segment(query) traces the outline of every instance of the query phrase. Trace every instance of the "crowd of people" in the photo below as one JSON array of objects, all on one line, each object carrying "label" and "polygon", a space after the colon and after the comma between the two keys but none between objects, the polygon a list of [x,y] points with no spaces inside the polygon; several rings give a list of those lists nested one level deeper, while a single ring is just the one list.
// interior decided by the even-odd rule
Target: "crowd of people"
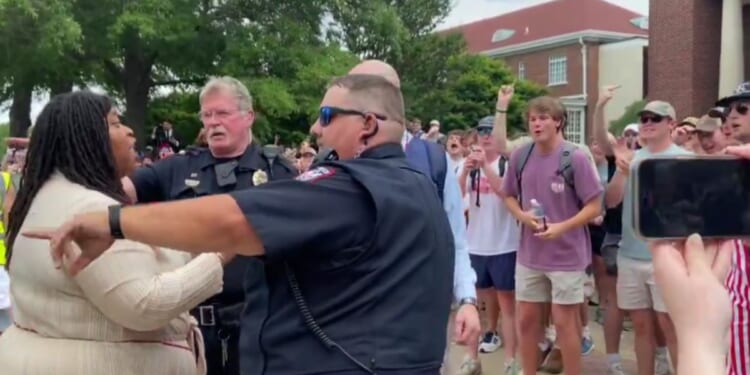
[{"label": "crowd of people", "polygon": [[[640,120],[617,135],[610,133],[602,112],[618,87],[604,87],[594,112],[594,130],[588,146],[565,141],[566,110],[559,98],[544,96],[526,102],[527,135],[508,138],[507,112],[515,91],[513,85],[500,86],[493,115],[478,119],[475,128],[443,134],[436,119],[424,130],[418,118],[407,122],[397,71],[381,61],[364,61],[330,84],[321,102],[319,117],[309,130],[314,140],[286,150],[274,145],[257,145],[251,134],[255,114],[250,91],[231,76],[210,79],[200,92],[202,130],[193,147],[187,150],[166,121],[151,134],[155,161],[137,154],[132,130],[120,122],[117,110],[108,97],[83,91],[55,96],[45,107],[23,147],[28,154],[9,152],[3,179],[3,262],[8,271],[0,276],[0,367],[3,374],[393,374],[435,374],[448,372],[451,340],[466,348],[458,375],[486,373],[533,374],[539,369],[554,373],[583,374],[582,357],[593,351],[587,302],[596,293],[602,310],[609,375],[624,374],[619,352],[624,317],[633,323],[638,374],[721,374],[748,374],[748,247],[739,239],[704,244],[696,235],[683,242],[647,243],[633,233],[631,175],[638,161],[658,155],[729,154],[750,158],[750,84],[742,85],[704,115],[680,121],[668,101],[650,101],[638,115]],[[503,348],[504,368],[482,368],[481,355]],[[696,304],[694,292],[706,298]],[[731,331],[731,345],[722,339]]]}]

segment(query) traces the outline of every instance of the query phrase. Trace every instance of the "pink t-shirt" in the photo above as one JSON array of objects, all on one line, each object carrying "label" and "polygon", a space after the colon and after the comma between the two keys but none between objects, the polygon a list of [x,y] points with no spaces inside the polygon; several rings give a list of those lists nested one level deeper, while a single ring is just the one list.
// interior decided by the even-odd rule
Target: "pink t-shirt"
[{"label": "pink t-shirt", "polygon": [[[531,209],[530,200],[535,199],[541,204],[548,222],[553,223],[562,222],[576,215],[580,210],[578,202],[585,204],[593,199],[600,199],[603,191],[597,172],[583,150],[577,150],[572,154],[571,161],[573,169],[575,192],[566,184],[564,178],[558,174],[562,149],[561,145],[553,152],[543,155],[534,147],[522,172],[522,199],[521,206],[525,212]],[[535,237],[531,229],[524,225],[522,229],[520,246],[517,255],[517,262],[529,268],[542,271],[582,271],[591,263],[590,237],[585,226],[568,231],[555,240],[543,240]],[[503,182],[503,191],[506,195],[518,198],[518,180],[516,174],[519,158],[525,157],[526,147],[521,147],[512,154],[508,164],[508,169]]]}]

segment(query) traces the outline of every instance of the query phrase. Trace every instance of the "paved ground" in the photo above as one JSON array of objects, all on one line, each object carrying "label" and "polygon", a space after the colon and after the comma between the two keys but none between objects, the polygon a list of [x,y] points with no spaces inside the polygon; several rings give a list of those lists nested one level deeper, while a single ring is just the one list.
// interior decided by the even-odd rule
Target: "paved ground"
[{"label": "paved ground", "polygon": [[[584,357],[583,368],[584,370],[583,375],[606,375],[607,371],[607,359],[605,350],[602,326],[595,322],[590,322],[589,326],[593,336],[595,344],[594,352],[588,356]],[[633,336],[632,332],[623,332],[621,344],[621,354],[623,361],[624,370],[626,374],[636,374],[635,361],[633,349]],[[489,375],[502,374],[504,369],[503,348],[496,352],[488,354],[480,354],[480,360],[482,361],[483,373]],[[462,346],[452,345],[450,349],[451,358],[449,362],[450,371],[445,373],[449,375],[455,374],[462,361],[465,352]],[[595,316],[592,309],[591,317]],[[538,374],[546,374],[541,372]]]}]

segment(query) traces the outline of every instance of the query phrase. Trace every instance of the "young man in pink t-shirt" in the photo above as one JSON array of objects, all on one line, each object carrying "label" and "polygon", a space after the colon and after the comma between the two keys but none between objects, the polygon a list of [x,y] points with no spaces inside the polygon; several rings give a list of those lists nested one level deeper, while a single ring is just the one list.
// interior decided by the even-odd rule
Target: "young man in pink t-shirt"
[{"label": "young man in pink t-shirt", "polygon": [[[603,189],[596,172],[584,151],[577,149],[572,152],[570,160],[574,173],[571,185],[560,171],[564,141],[563,136],[565,109],[560,100],[549,97],[540,97],[529,102],[526,115],[533,146],[521,174],[520,183],[517,173],[521,158],[525,158],[529,148],[522,147],[511,155],[502,190],[505,202],[513,215],[523,224],[520,245],[517,254],[516,283],[516,297],[518,304],[519,345],[524,374],[536,373],[538,361],[538,345],[543,332],[542,317],[544,305],[551,302],[553,319],[557,334],[557,341],[562,353],[565,374],[581,374],[581,326],[579,314],[580,304],[584,302],[585,269],[591,263],[590,240],[586,225],[601,213]],[[540,220],[532,211],[531,202],[533,198],[544,208],[544,220]]]}]

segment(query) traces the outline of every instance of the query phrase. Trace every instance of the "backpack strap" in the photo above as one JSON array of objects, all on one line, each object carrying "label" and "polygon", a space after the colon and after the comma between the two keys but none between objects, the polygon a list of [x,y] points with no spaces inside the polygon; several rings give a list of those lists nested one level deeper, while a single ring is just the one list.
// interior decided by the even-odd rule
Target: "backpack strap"
[{"label": "backpack strap", "polygon": [[[575,177],[574,173],[575,171],[572,163],[573,153],[580,148],[576,144],[566,141],[563,144],[562,151],[560,157],[560,164],[558,173],[563,179],[565,183],[573,194],[576,194],[575,189]],[[579,208],[583,208],[583,203],[579,201],[576,195],[576,200],[577,198]]]},{"label": "backpack strap", "polygon": [[508,160],[505,156],[501,155],[500,156],[498,160],[498,173],[499,177],[504,177],[506,165]]},{"label": "backpack strap", "polygon": [[535,145],[533,142],[531,142],[522,146],[519,151],[520,156],[517,160],[516,176],[517,182],[518,199],[520,207],[524,208],[523,207],[522,190],[522,174],[525,167],[530,157]]}]

